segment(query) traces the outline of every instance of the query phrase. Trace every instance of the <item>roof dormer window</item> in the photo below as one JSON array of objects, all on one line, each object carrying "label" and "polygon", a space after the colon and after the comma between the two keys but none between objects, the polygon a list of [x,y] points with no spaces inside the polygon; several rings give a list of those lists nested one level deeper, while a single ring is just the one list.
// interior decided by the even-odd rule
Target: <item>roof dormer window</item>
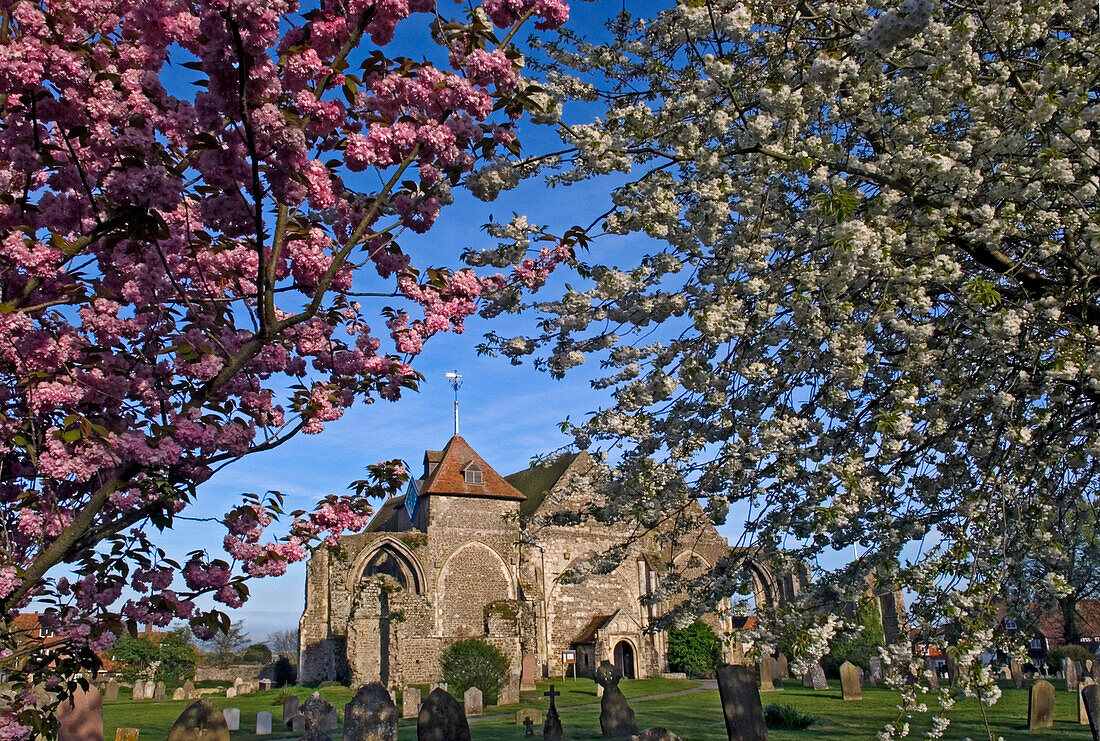
[{"label": "roof dormer window", "polygon": [[464,479],[466,484],[479,485],[483,485],[483,477],[481,469],[473,462],[464,469]]}]

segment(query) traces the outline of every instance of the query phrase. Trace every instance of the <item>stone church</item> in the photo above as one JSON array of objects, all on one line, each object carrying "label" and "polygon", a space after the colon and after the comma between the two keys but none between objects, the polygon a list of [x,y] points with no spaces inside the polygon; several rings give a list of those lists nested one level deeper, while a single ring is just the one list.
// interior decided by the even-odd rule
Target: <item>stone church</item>
[{"label": "stone church", "polygon": [[[440,654],[454,640],[476,636],[500,649],[512,665],[511,688],[517,688],[522,666],[537,676],[562,676],[567,650],[575,657],[577,675],[591,675],[603,659],[617,664],[626,678],[643,678],[669,671],[665,635],[646,630],[662,608],[643,605],[642,597],[655,589],[660,573],[671,566],[692,576],[732,551],[698,507],[698,530],[675,547],[659,546],[651,536],[633,544],[615,571],[570,584],[557,579],[563,572],[593,554],[627,542],[632,530],[629,525],[608,526],[594,522],[564,525],[546,524],[550,514],[577,509],[594,495],[583,479],[594,463],[587,453],[566,456],[502,477],[457,434],[440,451],[426,451],[421,478],[411,482],[406,493],[384,502],[363,533],[343,537],[337,548],[319,550],[307,564],[306,605],[300,623],[300,682],[342,680],[357,685],[374,681],[393,686],[440,681]],[[776,579],[764,565],[750,561],[758,604],[778,605],[797,594],[804,585],[803,575],[790,573]],[[739,617],[709,615],[707,619],[720,634],[732,631]]]}]

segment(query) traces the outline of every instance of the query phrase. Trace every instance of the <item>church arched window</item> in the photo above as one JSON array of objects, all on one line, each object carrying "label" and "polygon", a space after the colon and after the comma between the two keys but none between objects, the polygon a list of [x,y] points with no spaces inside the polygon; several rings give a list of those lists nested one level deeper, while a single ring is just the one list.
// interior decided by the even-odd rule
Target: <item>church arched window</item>
[{"label": "church arched window", "polygon": [[408,561],[406,556],[388,544],[384,544],[375,551],[365,565],[362,574],[363,578],[380,575],[389,576],[400,584],[403,589],[414,592],[419,593],[420,587],[415,569]]}]

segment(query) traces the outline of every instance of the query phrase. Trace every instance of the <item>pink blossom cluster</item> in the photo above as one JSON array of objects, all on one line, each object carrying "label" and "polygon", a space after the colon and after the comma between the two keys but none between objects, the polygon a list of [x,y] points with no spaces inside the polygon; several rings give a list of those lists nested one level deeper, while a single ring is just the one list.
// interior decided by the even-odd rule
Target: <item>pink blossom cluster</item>
[{"label": "pink blossom cluster", "polygon": [[528,12],[541,20],[536,24],[536,28],[543,30],[557,28],[564,24],[569,18],[569,8],[567,3],[562,0],[485,0],[483,7],[490,18],[497,26],[502,28],[510,26]]},{"label": "pink blossom cluster", "polygon": [[542,286],[549,275],[559,264],[568,260],[572,255],[572,249],[567,244],[559,244],[553,249],[546,247],[541,249],[538,258],[524,258],[514,269],[514,276],[517,282],[531,290],[535,290]]}]

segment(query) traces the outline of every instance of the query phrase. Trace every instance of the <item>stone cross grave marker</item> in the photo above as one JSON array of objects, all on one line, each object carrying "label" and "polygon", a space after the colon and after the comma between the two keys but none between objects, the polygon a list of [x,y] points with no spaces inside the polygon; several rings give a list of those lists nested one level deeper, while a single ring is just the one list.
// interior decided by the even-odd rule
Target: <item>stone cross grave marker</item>
[{"label": "stone cross grave marker", "polygon": [[563,741],[563,731],[560,719],[555,703],[555,697],[562,694],[554,690],[554,685],[550,685],[549,690],[543,694],[549,698],[549,707],[547,711],[543,729],[543,741]]},{"label": "stone cross grave marker", "polygon": [[525,730],[524,737],[534,737],[533,728],[534,724],[533,720],[529,717],[525,717],[523,723]]},{"label": "stone cross grave marker", "polygon": [[767,741],[767,730],[755,674],[750,667],[742,666],[723,665],[717,668],[717,679],[725,723],[729,741]]},{"label": "stone cross grave marker", "polygon": [[256,716],[255,733],[257,735],[268,735],[272,733],[272,713],[269,711],[259,711]]},{"label": "stone cross grave marker", "polygon": [[828,688],[827,680],[823,669],[820,663],[814,663],[803,677],[803,685],[806,687],[811,687],[815,690],[824,690]]},{"label": "stone cross grave marker", "polygon": [[842,689],[842,697],[846,701],[862,700],[862,690],[859,680],[857,667],[849,662],[844,662],[840,668],[840,672]]},{"label": "stone cross grave marker", "polygon": [[361,687],[353,698],[345,707],[343,741],[396,741],[398,729],[399,713],[386,688],[381,683],[371,683]]},{"label": "stone cross grave marker", "polygon": [[179,716],[169,732],[167,741],[230,741],[229,731],[224,715],[213,703],[206,700],[198,700],[190,704]]},{"label": "stone cross grave marker", "polygon": [[483,693],[478,687],[469,687],[463,695],[464,709],[467,716],[476,715],[481,715],[483,712]]},{"label": "stone cross grave marker", "polygon": [[226,708],[221,711],[227,727],[229,731],[235,731],[240,729],[240,708]]},{"label": "stone cross grave marker", "polygon": [[322,731],[336,729],[338,725],[338,718],[336,710],[332,704],[321,696],[317,691],[300,706],[299,712],[305,719],[305,730],[318,730]]},{"label": "stone cross grave marker", "polygon": [[103,741],[104,736],[103,725],[103,699],[99,689],[92,684],[86,692],[78,688],[72,697],[58,705],[57,714],[59,729],[58,741]]},{"label": "stone cross grave marker", "polygon": [[116,730],[115,741],[139,741],[139,729],[133,728],[118,728]]},{"label": "stone cross grave marker", "polygon": [[417,741],[470,741],[471,737],[468,722],[461,706],[454,697],[441,688],[436,688],[425,699],[418,714],[417,731]]},{"label": "stone cross grave marker", "polygon": [[775,690],[774,681],[774,673],[772,669],[772,660],[770,656],[763,656],[757,665],[759,677],[759,692],[770,692]]},{"label": "stone cross grave marker", "polygon": [[1072,660],[1066,659],[1064,665],[1064,672],[1066,683],[1066,687],[1067,691],[1076,692],[1080,689],[1080,674],[1077,662]]},{"label": "stone cross grave marker", "polygon": [[1030,688],[1028,704],[1028,730],[1034,730],[1053,727],[1054,693],[1054,685],[1044,680],[1039,680]]},{"label": "stone cross grave marker", "polygon": [[104,701],[113,702],[118,700],[119,684],[116,678],[111,678],[107,685]]},{"label": "stone cross grave marker", "polygon": [[1081,686],[1078,692],[1078,705],[1079,723],[1083,725],[1088,725],[1088,718],[1084,700],[1084,689],[1088,686],[1095,683],[1091,677],[1085,676],[1081,681]]},{"label": "stone cross grave marker", "polygon": [[1100,684],[1095,683],[1085,687],[1082,691],[1082,696],[1084,703],[1092,737],[1096,741],[1100,741]]},{"label": "stone cross grave marker", "polygon": [[601,702],[600,726],[604,738],[614,738],[634,736],[638,733],[635,715],[618,685],[622,677],[621,671],[609,662],[603,660],[595,673],[595,681],[605,689]]},{"label": "stone cross grave marker", "polygon": [[300,708],[301,702],[299,697],[291,695],[283,699],[283,720],[285,725],[288,729],[292,727],[291,724],[292,719],[300,713]]},{"label": "stone cross grave marker", "polygon": [[419,688],[410,686],[405,688],[402,694],[402,712],[401,717],[405,719],[417,717],[421,703],[421,693]]}]

